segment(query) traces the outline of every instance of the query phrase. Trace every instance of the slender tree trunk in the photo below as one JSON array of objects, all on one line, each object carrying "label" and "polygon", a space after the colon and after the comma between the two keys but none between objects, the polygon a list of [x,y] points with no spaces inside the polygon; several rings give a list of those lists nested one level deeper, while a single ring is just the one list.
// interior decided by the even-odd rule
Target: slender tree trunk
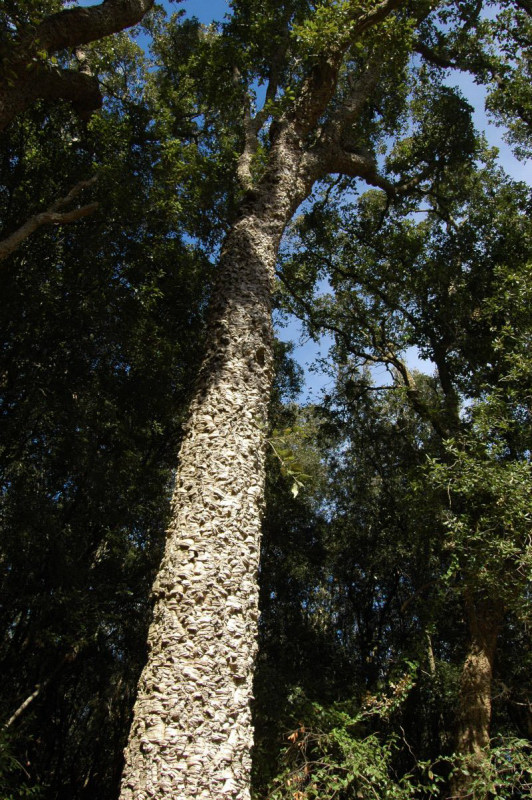
[{"label": "slender tree trunk", "polygon": [[294,210],[297,160],[278,147],[277,160],[229,233],[221,257],[218,285],[213,298],[208,346],[181,451],[173,502],[173,514],[164,558],[154,588],[156,603],[149,638],[149,658],[140,681],[122,784],[122,800],[248,799],[252,730],[249,707],[256,640],[258,592],[257,582],[264,475],[264,438],[272,375],[271,297],[276,256],[282,233]]},{"label": "slender tree trunk", "polygon": [[471,798],[471,785],[489,751],[490,735],[492,677],[497,638],[503,614],[501,605],[486,599],[476,601],[467,593],[466,606],[470,636],[469,651],[465,660],[461,676],[457,741],[456,752],[465,759],[468,774],[460,771],[456,774],[451,787],[453,798]]}]

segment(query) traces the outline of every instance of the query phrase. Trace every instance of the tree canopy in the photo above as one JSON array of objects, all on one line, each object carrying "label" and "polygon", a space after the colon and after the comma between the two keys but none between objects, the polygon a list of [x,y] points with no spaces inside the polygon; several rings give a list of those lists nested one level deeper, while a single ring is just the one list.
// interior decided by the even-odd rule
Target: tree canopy
[{"label": "tree canopy", "polygon": [[[0,796],[8,800],[116,799],[152,609],[150,590],[162,556],[171,513],[171,487],[190,406],[207,369],[221,370],[208,348],[232,234],[244,220],[265,219],[264,239],[283,236],[278,256],[265,245],[276,271],[273,301],[279,320],[299,320],[305,337],[332,342],[321,368],[329,377],[321,397],[305,402],[301,370],[290,345],[275,343],[275,375],[268,420],[250,419],[266,446],[266,504],[262,525],[258,636],[254,681],[253,797],[275,800],[326,798],[521,798],[530,791],[531,667],[529,648],[531,553],[531,186],[505,173],[453,77],[465,72],[484,90],[486,108],[523,165],[531,155],[530,58],[532,11],[528,1],[324,0],[232,0],[225,19],[205,26],[181,7],[169,10],[145,0],[108,0],[98,5],[16,0],[0,10],[0,260],[2,348],[0,358],[0,564],[1,671]],[[250,377],[270,363],[266,348],[249,347]],[[414,350],[428,363],[423,374],[409,364]]]}]

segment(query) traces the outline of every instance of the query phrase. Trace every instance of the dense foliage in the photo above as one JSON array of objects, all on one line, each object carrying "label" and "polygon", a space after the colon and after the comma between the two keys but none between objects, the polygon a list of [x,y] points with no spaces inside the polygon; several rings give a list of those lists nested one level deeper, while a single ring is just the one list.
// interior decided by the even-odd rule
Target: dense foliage
[{"label": "dense foliage", "polygon": [[[473,126],[470,106],[450,79],[451,70],[466,71],[487,88],[487,106],[521,159],[530,154],[532,10],[526,1],[495,3],[403,3],[379,42],[371,31],[350,55],[350,70],[383,59],[370,105],[350,130],[349,151],[373,159],[372,190],[358,179],[337,174],[323,180],[292,223],[279,262],[278,310],[299,317],[309,337],[330,337],[328,392],[311,404],[301,401],[301,371],[287,347],[278,346],[276,390],[272,399],[268,480],[262,556],[260,643],[255,682],[255,797],[276,800],[323,798],[522,798],[531,790],[532,665],[527,644],[530,606],[532,326],[530,188],[504,175],[485,139]],[[161,554],[172,471],[201,352],[217,254],[248,181],[260,175],[280,116],[300,90],[318,57],[349,28],[352,2],[235,2],[225,25],[209,25],[155,8],[134,31],[85,43],[82,50],[38,51],[39,69],[77,69],[97,80],[104,104],[96,115],[80,114],[68,96],[39,96],[0,133],[0,236],[4,241],[83,182],[84,188],[68,202],[92,207],[64,224],[40,224],[1,260],[0,446],[0,675],[0,797],[6,800],[116,798],[136,684],[144,661],[151,584]],[[482,636],[495,666],[488,691],[491,747],[468,746],[470,682]],[[0,55],[7,76],[17,37],[69,3],[8,2],[0,13]],[[264,82],[276,87],[262,109],[268,125],[242,174],[249,108],[261,107]],[[426,375],[410,369],[406,356],[414,348],[429,364]],[[347,66],[334,101],[340,106],[350,87]]]}]

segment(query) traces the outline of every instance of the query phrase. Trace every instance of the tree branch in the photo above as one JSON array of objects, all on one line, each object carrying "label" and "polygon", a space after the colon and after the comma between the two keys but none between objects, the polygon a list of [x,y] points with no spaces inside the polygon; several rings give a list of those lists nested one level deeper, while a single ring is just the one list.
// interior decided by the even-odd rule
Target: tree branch
[{"label": "tree branch", "polygon": [[383,189],[389,196],[397,193],[397,187],[378,172],[376,164],[371,154],[361,149],[350,151],[343,148],[340,144],[333,140],[324,140],[306,152],[302,159],[302,173],[307,181],[316,181],[332,173],[337,173],[354,178],[359,177],[364,179],[368,184]]},{"label": "tree branch", "polygon": [[[253,180],[251,167],[253,159],[258,149],[258,134],[263,123],[257,114],[254,118],[251,113],[251,97],[247,91],[244,98],[244,111],[243,115],[244,135],[244,148],[238,159],[237,166],[237,177],[241,186],[244,191],[250,191],[253,186]],[[234,82],[240,81],[240,73],[235,66],[234,73]]]},{"label": "tree branch", "polygon": [[139,22],[147,11],[152,7],[154,0],[105,0],[99,5],[66,9],[49,16],[36,26],[29,26],[10,42],[3,44],[0,50],[0,130],[4,129],[18,113],[22,112],[38,98],[71,100],[87,115],[101,106],[101,97],[96,79],[82,71],[52,69],[42,56],[67,49],[74,49],[90,42],[118,32]]},{"label": "tree branch", "polygon": [[69,211],[61,211],[82,191],[95,183],[98,178],[94,177],[88,180],[80,182],[73,187],[66,196],[57,200],[46,210],[31,217],[21,226],[9,236],[0,242],[0,260],[4,259],[17,249],[23,241],[43,225],[61,225],[76,221],[93,213],[98,208],[99,204],[94,202]]},{"label": "tree branch", "polygon": [[443,439],[449,438],[450,432],[437,411],[434,411],[422,398],[419,389],[413,376],[409,370],[405,362],[399,358],[396,354],[390,353],[390,363],[394,366],[406,390],[407,396],[414,411],[416,411],[421,418],[430,423],[436,433]]},{"label": "tree branch", "polygon": [[355,13],[351,31],[353,37],[356,37],[379,22],[385,19],[390,13],[403,4],[405,0],[384,0],[380,4],[370,11],[356,19],[356,4],[352,4],[355,6]]},{"label": "tree branch", "polygon": [[[393,367],[398,378],[406,390],[407,398],[412,408],[424,421],[428,422],[439,436],[444,439],[449,437],[454,430],[453,419],[449,420],[450,424],[446,426],[444,416],[429,406],[422,397],[418,386],[414,377],[403,360],[397,354],[394,349],[394,345],[385,341],[377,341],[377,334],[371,334],[372,341],[371,345],[376,354],[370,353],[357,347],[348,332],[342,327],[332,322],[330,318],[316,320],[315,311],[310,302],[300,296],[281,273],[277,271],[277,275],[294,299],[301,307],[315,330],[325,330],[335,335],[342,341],[346,351],[359,359],[365,364],[381,364]],[[446,406],[445,411],[448,417],[448,410]]]},{"label": "tree branch", "polygon": [[350,88],[345,97],[329,120],[322,126],[317,143],[307,151],[303,159],[303,170],[308,170],[311,179],[317,180],[331,173],[337,173],[352,177],[363,177],[371,185],[384,189],[388,195],[393,195],[396,190],[392,183],[378,173],[374,158],[370,153],[355,146],[351,141],[353,137],[352,127],[361,115],[368,100],[377,86],[381,73],[384,55],[378,47],[372,53],[364,71],[356,80],[352,80]]},{"label": "tree branch", "polygon": [[23,714],[26,709],[53,680],[58,676],[65,665],[76,660],[83,646],[82,644],[76,644],[61,660],[54,670],[42,681],[36,685],[32,693],[23,701],[2,726],[1,730],[5,731]]},{"label": "tree branch", "polygon": [[435,66],[445,69],[451,68],[456,69],[460,69],[461,67],[449,57],[437,52],[419,40],[417,40],[414,46],[414,50],[418,53],[423,56],[424,59]]},{"label": "tree branch", "polygon": [[300,137],[304,138],[309,131],[313,130],[334,93],[337,83],[338,72],[346,52],[362,33],[382,21],[406,1],[404,0],[384,0],[376,8],[365,14],[359,15],[359,8],[357,3],[352,3],[348,36],[344,37],[342,43],[333,48],[319,60],[303,83],[299,98],[292,111],[292,119],[297,126]]},{"label": "tree branch", "polygon": [[[237,176],[241,186],[246,192],[253,188],[253,180],[251,170],[252,160],[258,149],[258,135],[271,113],[271,105],[275,99],[289,41],[288,29],[281,45],[271,61],[267,88],[263,108],[253,117],[251,113],[251,97],[246,93],[244,104],[244,149],[238,160],[237,169]],[[239,71],[235,67],[235,80],[238,81],[240,77]]]},{"label": "tree branch", "polygon": [[50,53],[69,48],[73,48],[105,37],[137,24],[153,5],[154,0],[104,0],[101,4],[85,7],[80,6],[58,12],[47,17],[32,30],[22,34],[18,43],[22,48],[44,50]]},{"label": "tree branch", "polygon": [[102,102],[98,81],[95,77],[85,72],[50,68],[43,68],[39,73],[33,90],[36,97],[51,100],[62,99],[71,101],[76,111],[84,119],[101,106]]}]

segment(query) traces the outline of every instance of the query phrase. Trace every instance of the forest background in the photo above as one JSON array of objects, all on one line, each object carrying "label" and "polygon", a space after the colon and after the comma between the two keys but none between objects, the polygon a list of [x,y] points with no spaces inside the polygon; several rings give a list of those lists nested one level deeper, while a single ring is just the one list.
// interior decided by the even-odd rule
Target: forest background
[{"label": "forest background", "polygon": [[[253,794],[257,798],[526,797],[532,782],[530,763],[530,454],[531,328],[529,163],[531,110],[530,69],[531,11],[526,2],[489,5],[442,3],[442,35],[415,47],[408,29],[398,34],[397,55],[359,128],[354,124],[348,151],[379,166],[369,182],[333,170],[298,210],[284,237],[277,264],[276,314],[280,320],[297,318],[311,343],[327,342],[324,391],[303,402],[301,366],[290,343],[278,341],[268,440],[267,498],[261,553],[259,647],[255,670]],[[272,33],[264,20],[290,4],[238,3],[232,13],[246,25],[203,28],[191,19],[194,3],[173,20],[151,11],[137,28],[54,56],[36,51],[35,69],[50,65],[49,83],[6,123],[0,137],[2,332],[1,646],[0,797],[5,798],[116,798],[151,611],[150,591],[161,555],[169,511],[169,490],[187,410],[205,344],[206,316],[220,249],[243,193],[237,174],[244,133],[242,93],[228,56],[244,50],[250,75]],[[472,108],[449,79],[449,62],[484,85],[488,106],[524,171],[509,177],[472,121]],[[7,2],[1,12],[3,67],[8,92],[11,37],[62,6],[61,2]],[[72,68],[81,82],[57,101],[52,74]],[[269,131],[253,156],[252,170],[259,174],[267,155]],[[83,92],[97,75],[104,106],[95,112],[98,99]],[[405,352],[426,358],[428,375],[415,371]],[[308,28],[307,43],[335,34],[332,29]]]}]

